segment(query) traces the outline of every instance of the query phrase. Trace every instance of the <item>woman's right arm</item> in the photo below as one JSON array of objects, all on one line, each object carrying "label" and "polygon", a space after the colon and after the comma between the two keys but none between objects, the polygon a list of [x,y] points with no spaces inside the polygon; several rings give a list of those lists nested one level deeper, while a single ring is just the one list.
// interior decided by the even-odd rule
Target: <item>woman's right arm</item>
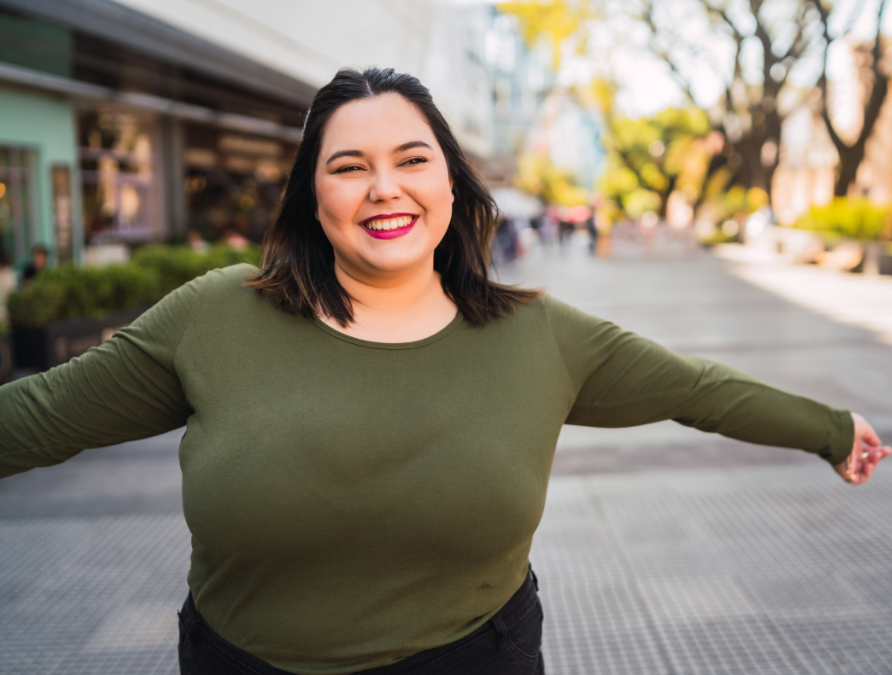
[{"label": "woman's right arm", "polygon": [[188,327],[191,310],[199,295],[202,282],[200,278],[176,290],[106,342],[81,356],[43,373],[22,379],[0,387],[0,478],[26,471],[32,468],[57,464],[88,448],[105,446],[156,435],[183,425],[192,412],[175,367],[178,346]]}]

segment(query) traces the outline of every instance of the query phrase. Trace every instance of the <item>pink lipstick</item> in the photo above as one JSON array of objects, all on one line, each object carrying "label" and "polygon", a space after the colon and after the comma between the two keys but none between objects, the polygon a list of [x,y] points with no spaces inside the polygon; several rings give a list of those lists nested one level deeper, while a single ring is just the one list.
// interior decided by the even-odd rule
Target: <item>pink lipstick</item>
[{"label": "pink lipstick", "polygon": [[[389,240],[404,236],[410,232],[418,220],[418,216],[406,213],[399,213],[397,214],[383,214],[364,220],[361,224],[366,232],[371,236],[377,239]],[[397,228],[386,230],[378,230],[369,228],[366,224],[377,220],[387,220],[402,217],[411,217],[411,221],[406,225]]]}]

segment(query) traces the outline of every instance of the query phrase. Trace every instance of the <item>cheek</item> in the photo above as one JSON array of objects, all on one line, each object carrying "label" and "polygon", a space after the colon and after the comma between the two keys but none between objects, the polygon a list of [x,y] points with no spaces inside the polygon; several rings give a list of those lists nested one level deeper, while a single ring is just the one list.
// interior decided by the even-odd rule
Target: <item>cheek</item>
[{"label": "cheek", "polygon": [[416,199],[424,206],[431,223],[445,230],[451,219],[453,201],[455,200],[447,181],[440,178],[419,186]]},{"label": "cheek", "polygon": [[320,218],[324,215],[338,221],[351,220],[363,198],[362,187],[343,181],[330,181],[322,178],[316,180],[316,197]]}]

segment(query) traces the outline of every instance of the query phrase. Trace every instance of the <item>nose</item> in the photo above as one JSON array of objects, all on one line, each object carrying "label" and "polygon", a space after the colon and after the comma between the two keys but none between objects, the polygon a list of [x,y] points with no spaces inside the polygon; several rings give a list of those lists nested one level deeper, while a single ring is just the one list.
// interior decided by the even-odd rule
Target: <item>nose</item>
[{"label": "nose", "polygon": [[399,184],[398,177],[391,171],[386,169],[382,170],[377,170],[373,173],[372,182],[369,193],[369,199],[373,202],[378,202],[392,200],[401,196],[401,188]]}]

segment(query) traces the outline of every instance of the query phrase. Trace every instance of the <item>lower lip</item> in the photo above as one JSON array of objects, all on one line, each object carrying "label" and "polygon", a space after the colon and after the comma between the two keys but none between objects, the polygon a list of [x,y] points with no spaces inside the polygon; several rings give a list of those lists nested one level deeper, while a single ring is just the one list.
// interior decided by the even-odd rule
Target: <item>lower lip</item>
[{"label": "lower lip", "polygon": [[366,233],[375,238],[387,240],[398,238],[404,236],[409,233],[416,223],[418,218],[417,217],[411,221],[409,225],[399,228],[391,230],[372,230],[363,226],[362,226]]}]

